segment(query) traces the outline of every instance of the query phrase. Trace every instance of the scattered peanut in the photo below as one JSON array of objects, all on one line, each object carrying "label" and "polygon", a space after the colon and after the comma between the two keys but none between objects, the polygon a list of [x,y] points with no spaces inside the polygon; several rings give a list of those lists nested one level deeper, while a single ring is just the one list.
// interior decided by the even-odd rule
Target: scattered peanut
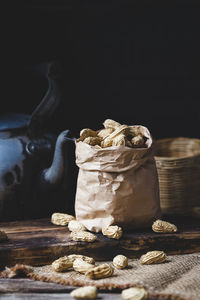
[{"label": "scattered peanut", "polygon": [[4,241],[8,240],[8,236],[7,235],[4,231],[0,230],[0,242],[4,242]]},{"label": "scattered peanut", "polygon": [[77,258],[73,263],[73,269],[78,272],[84,274],[89,270],[95,267],[94,266],[94,265],[87,262],[79,258]]},{"label": "scattered peanut", "polygon": [[83,231],[72,231],[70,235],[72,239],[72,240],[76,241],[80,241],[93,242],[98,238],[93,234],[89,232]]},{"label": "scattered peanut", "polygon": [[143,288],[139,288],[131,287],[133,288],[129,288],[122,291],[121,295],[122,299],[127,300],[143,300],[147,299],[147,295],[148,295],[147,291]]},{"label": "scattered peanut", "polygon": [[93,286],[84,286],[86,287],[81,287],[74,290],[69,294],[74,298],[79,299],[93,299],[97,297],[97,288]]},{"label": "scattered peanut", "polygon": [[165,221],[160,220],[156,220],[153,224],[152,226],[152,230],[155,232],[162,233],[166,233],[177,232],[178,229],[177,228],[175,225]]},{"label": "scattered peanut", "polygon": [[90,257],[82,255],[75,254],[71,254],[71,255],[61,257],[53,262],[52,264],[52,268],[57,272],[62,272],[67,270],[72,267],[74,262],[76,259],[80,259],[85,262],[89,264],[94,265],[95,263],[94,259]]},{"label": "scattered peanut", "polygon": [[71,220],[73,221],[70,221],[68,225],[68,229],[71,231],[85,231],[87,230],[85,226],[76,220]]},{"label": "scattered peanut", "polygon": [[105,235],[109,238],[117,239],[121,238],[121,237],[123,233],[122,228],[116,225],[113,225],[109,226],[107,228],[103,228],[102,231],[103,235]]},{"label": "scattered peanut", "polygon": [[72,220],[75,220],[75,217],[71,215],[63,213],[53,213],[51,217],[51,222],[56,225],[60,225],[64,226],[69,224],[68,223]]},{"label": "scattered peanut", "polygon": [[140,261],[141,264],[155,264],[162,263],[166,261],[166,254],[162,251],[150,251],[145,254],[141,256]]},{"label": "scattered peanut", "polygon": [[91,279],[99,279],[108,277],[112,276],[112,275],[114,271],[113,266],[112,268],[109,264],[105,263],[103,264],[102,264],[96,267],[94,267],[86,272],[85,275]]},{"label": "scattered peanut", "polygon": [[113,265],[118,269],[123,269],[127,267],[128,263],[128,258],[126,256],[122,255],[118,255],[114,257],[113,261]]},{"label": "scattered peanut", "polygon": [[53,270],[57,272],[62,272],[67,270],[72,267],[73,263],[71,261],[68,257],[69,256],[64,256],[62,257],[61,257],[53,262],[52,265]]},{"label": "scattered peanut", "polygon": [[95,264],[95,260],[91,257],[86,256],[77,254],[70,254],[72,255],[68,255],[69,261],[70,259],[73,266],[73,262],[77,259],[81,259],[86,262],[90,264],[94,264],[93,265]]}]

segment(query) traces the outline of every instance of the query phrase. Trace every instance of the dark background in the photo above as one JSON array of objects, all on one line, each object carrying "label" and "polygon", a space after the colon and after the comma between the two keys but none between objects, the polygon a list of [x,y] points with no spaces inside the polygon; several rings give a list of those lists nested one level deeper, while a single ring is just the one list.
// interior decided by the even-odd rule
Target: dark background
[{"label": "dark background", "polygon": [[154,138],[176,136],[199,137],[199,126],[200,114],[198,106],[200,97],[200,1],[159,1],[129,0],[117,1],[105,0],[97,1],[73,0],[41,1],[25,1],[17,10],[17,14],[14,9],[10,16],[9,31],[6,35],[5,44],[8,50],[2,61],[5,66],[4,75],[6,79],[4,87],[6,92],[1,101],[3,105],[1,109],[2,113],[10,111],[26,113],[30,114],[41,100],[47,87],[47,83],[44,78],[35,74],[28,68],[42,62],[53,60],[60,61],[63,69],[61,82],[64,98],[48,125],[60,131],[69,127],[76,136],[83,127],[100,128],[104,119],[111,118],[123,123],[144,125],[149,128]]}]

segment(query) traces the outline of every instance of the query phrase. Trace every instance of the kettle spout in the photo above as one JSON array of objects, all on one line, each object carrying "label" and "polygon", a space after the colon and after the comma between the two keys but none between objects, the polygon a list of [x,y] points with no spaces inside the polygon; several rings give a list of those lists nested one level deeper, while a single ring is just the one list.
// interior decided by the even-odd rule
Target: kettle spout
[{"label": "kettle spout", "polygon": [[67,155],[68,149],[73,144],[75,139],[69,137],[70,133],[69,134],[69,130],[64,130],[58,137],[56,142],[54,155],[52,164],[49,169],[45,169],[42,173],[42,181],[46,183],[51,185],[55,185],[59,184],[62,180],[64,172],[64,166],[66,165],[65,160],[65,156],[67,160],[68,159]]}]

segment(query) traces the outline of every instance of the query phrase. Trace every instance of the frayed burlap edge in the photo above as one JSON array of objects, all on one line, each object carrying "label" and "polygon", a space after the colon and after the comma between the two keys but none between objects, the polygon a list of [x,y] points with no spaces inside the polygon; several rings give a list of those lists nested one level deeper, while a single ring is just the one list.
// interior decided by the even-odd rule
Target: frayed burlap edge
[{"label": "frayed burlap edge", "polygon": [[[85,280],[79,280],[71,278],[66,279],[62,279],[55,277],[57,276],[52,275],[48,277],[48,276],[36,274],[33,272],[33,268],[30,266],[25,265],[21,264],[16,264],[16,265],[10,268],[6,267],[5,270],[0,273],[0,278],[28,278],[35,281],[49,282],[69,286],[76,286],[74,287],[84,286],[88,284],[83,281]],[[134,287],[142,287],[146,288],[147,287],[140,285],[142,284],[113,284],[105,283],[104,286],[103,286],[96,281],[95,281],[92,285],[96,286],[99,290],[103,291],[107,290],[111,291],[112,290],[123,290],[127,288]],[[182,296],[176,295],[172,295],[168,294],[168,295],[156,292],[157,293],[154,293],[150,291],[148,291],[148,299],[151,300],[191,300],[188,298],[183,298]]]}]

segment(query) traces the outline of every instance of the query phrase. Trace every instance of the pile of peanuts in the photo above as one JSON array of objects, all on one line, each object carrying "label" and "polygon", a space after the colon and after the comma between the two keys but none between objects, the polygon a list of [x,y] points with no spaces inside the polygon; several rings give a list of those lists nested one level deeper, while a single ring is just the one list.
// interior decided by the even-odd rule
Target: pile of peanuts
[{"label": "pile of peanuts", "polygon": [[125,146],[135,148],[141,148],[146,147],[145,142],[146,144],[146,137],[142,134],[140,126],[133,126],[123,125],[111,119],[107,119],[103,122],[104,128],[96,131],[88,128],[82,129],[80,133],[80,138],[77,139],[77,142],[81,141],[88,144],[96,147],[97,148],[104,148],[112,146]]}]

